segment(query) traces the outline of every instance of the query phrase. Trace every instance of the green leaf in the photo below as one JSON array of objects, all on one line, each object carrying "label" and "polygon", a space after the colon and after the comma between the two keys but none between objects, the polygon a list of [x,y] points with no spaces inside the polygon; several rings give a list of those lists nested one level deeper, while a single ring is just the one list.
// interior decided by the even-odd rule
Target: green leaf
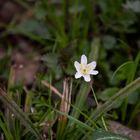
[{"label": "green leaf", "polygon": [[108,100],[108,99],[114,95],[119,89],[116,87],[112,87],[114,88],[108,88],[106,89],[98,95],[99,99],[100,99],[104,101]]},{"label": "green leaf", "polygon": [[47,66],[50,68],[56,68],[57,64],[58,66],[59,55],[56,53],[48,53],[44,56],[42,56],[42,59],[45,63],[46,61]]},{"label": "green leaf", "polygon": [[46,104],[46,106],[51,108],[52,109],[56,112],[60,114],[60,115],[64,115],[65,116],[74,123],[78,125],[83,129],[86,129],[90,131],[93,131],[94,129],[86,124],[87,123],[84,123],[81,121],[72,116],[67,114],[67,113],[62,112]]},{"label": "green leaf", "polygon": [[[82,110],[84,107],[84,105],[90,90],[90,88],[89,84],[83,81],[84,82],[81,82],[80,88],[79,92],[78,92],[76,97],[76,101],[74,105],[75,107],[82,111]],[[71,115],[75,118],[78,119],[80,115],[80,112],[79,112],[73,108]]]},{"label": "green leaf", "polygon": [[107,35],[105,35],[102,40],[103,40],[103,47],[109,50],[110,49],[114,48],[116,44],[116,40],[113,36]]},{"label": "green leaf", "polygon": [[56,53],[47,53],[47,55],[43,56],[42,55],[42,60],[46,63],[47,67],[51,69],[49,70],[55,74],[55,78],[58,79],[62,76],[62,71],[61,67],[59,63],[59,58],[60,56]]},{"label": "green leaf", "polygon": [[[13,140],[14,139],[11,132],[10,131],[9,127],[7,127],[9,126],[5,124],[7,124],[4,116],[0,111],[0,127],[4,133],[7,140]],[[3,118],[3,122],[2,120]],[[1,118],[2,118],[2,119],[1,120]]]},{"label": "green leaf", "polygon": [[91,49],[89,55],[89,60],[91,61],[95,60],[93,61],[97,61],[99,56],[99,50],[101,43],[100,38],[97,37],[93,39],[91,45]]},{"label": "green leaf", "polygon": [[134,61],[130,61],[126,62],[117,68],[117,69],[114,73],[112,77],[112,80],[111,81],[115,80],[113,79],[122,80],[126,80],[131,81],[132,78],[133,80],[134,73],[135,65]]},{"label": "green leaf", "polygon": [[31,132],[36,136],[37,140],[42,140],[42,139],[39,133],[36,129],[33,124],[25,113],[23,113],[23,112],[15,102],[9,97],[8,96],[0,87],[0,100],[7,106],[10,111],[14,113],[14,114],[21,122],[28,130],[29,131]]},{"label": "green leaf", "polygon": [[134,91],[132,95],[131,93],[128,97],[128,103],[133,105],[136,104],[139,99],[139,93],[140,92],[136,91],[135,92]]},{"label": "green leaf", "polygon": [[30,20],[26,20],[17,25],[13,25],[9,30],[13,33],[17,33],[26,34],[34,35],[40,37],[44,39],[46,39],[50,38],[50,35],[48,29],[44,23],[42,22],[36,21],[38,20],[31,19]]},{"label": "green leaf", "polygon": [[89,139],[92,140],[131,140],[131,139],[125,136],[118,134],[114,134],[116,133],[109,132],[102,130],[96,130],[93,134],[91,138]]},{"label": "green leaf", "polygon": [[[102,101],[106,101],[111,97],[117,93],[119,89],[116,87],[112,87],[114,88],[108,88],[106,89],[98,95],[98,98],[102,100]],[[113,104],[112,108],[117,108],[121,106],[123,100],[119,99],[121,100],[119,100],[114,104]]]}]

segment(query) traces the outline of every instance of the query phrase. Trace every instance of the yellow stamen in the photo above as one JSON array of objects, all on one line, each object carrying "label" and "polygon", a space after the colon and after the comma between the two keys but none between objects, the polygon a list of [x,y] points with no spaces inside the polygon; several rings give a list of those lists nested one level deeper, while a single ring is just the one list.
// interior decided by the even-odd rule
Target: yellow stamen
[{"label": "yellow stamen", "polygon": [[91,67],[89,65],[85,64],[80,64],[80,72],[85,75],[89,74],[89,73],[91,69]]}]

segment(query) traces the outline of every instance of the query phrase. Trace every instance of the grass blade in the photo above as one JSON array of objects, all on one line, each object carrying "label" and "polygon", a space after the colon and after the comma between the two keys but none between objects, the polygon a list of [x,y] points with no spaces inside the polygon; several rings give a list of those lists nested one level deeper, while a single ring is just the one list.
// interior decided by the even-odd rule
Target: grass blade
[{"label": "grass blade", "polygon": [[21,122],[24,126],[28,129],[36,136],[37,140],[42,140],[42,139],[38,132],[35,128],[30,120],[22,111],[14,101],[8,97],[6,93],[0,88],[0,100],[11,110],[14,114]]}]

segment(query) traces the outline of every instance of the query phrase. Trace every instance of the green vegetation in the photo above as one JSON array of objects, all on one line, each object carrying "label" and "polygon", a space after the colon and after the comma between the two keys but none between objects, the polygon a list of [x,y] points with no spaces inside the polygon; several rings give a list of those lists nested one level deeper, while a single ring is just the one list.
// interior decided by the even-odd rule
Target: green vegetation
[{"label": "green vegetation", "polygon": [[[8,22],[0,21],[0,34],[1,38],[0,43],[0,139],[5,140],[95,140],[103,139],[106,140],[130,140],[129,136],[125,136],[125,134],[115,134],[111,129],[108,122],[110,120],[114,120],[125,125],[125,126],[136,130],[140,130],[140,124],[138,120],[140,109],[140,37],[139,39],[140,23],[139,19],[140,13],[140,4],[138,1],[112,0],[76,0],[72,1],[68,0],[44,0],[36,1],[16,0],[12,3],[17,4],[21,12],[17,12]],[[100,74],[91,77],[92,81],[86,83],[83,78],[75,79],[76,70],[74,66],[75,61],[80,62],[80,58],[83,53],[88,57],[88,62],[96,61],[97,65],[96,69]]]}]

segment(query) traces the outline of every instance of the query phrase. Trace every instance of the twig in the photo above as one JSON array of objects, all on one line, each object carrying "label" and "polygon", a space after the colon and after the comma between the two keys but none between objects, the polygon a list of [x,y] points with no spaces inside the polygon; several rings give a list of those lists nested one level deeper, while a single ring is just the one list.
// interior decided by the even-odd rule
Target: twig
[{"label": "twig", "polygon": [[62,94],[53,86],[46,81],[45,82],[44,80],[40,82],[51,90],[57,95],[61,98],[62,98]]}]

